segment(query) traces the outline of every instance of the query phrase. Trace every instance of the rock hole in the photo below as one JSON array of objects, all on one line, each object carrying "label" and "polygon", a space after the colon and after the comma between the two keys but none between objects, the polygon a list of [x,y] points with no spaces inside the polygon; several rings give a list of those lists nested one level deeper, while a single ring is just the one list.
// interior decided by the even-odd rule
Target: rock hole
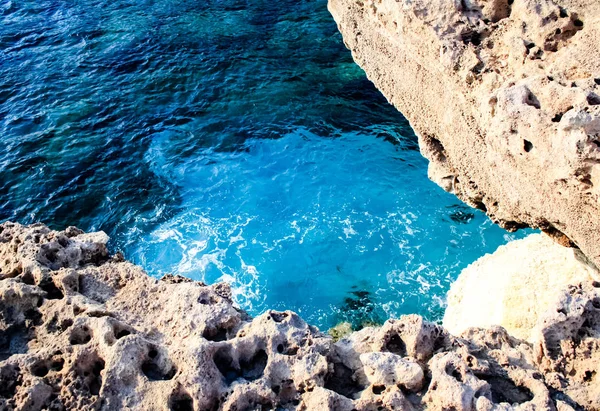
[{"label": "rock hole", "polygon": [[383,385],[373,385],[372,388],[372,392],[376,395],[380,395],[384,390],[385,392],[385,386]]},{"label": "rock hole", "polygon": [[586,371],[585,371],[583,379],[584,382],[591,382],[593,378],[596,374],[596,371],[590,370]]},{"label": "rock hole", "polygon": [[71,319],[64,319],[61,323],[60,325],[61,331],[64,331],[73,325],[73,320]]},{"label": "rock hole", "polygon": [[72,331],[69,341],[71,345],[82,345],[86,344],[90,342],[92,338],[92,334],[88,327],[78,327]]},{"label": "rock hole", "polygon": [[573,23],[575,27],[579,28],[581,29],[584,25],[583,21],[579,20],[581,19],[575,19]]},{"label": "rock hole", "polygon": [[492,401],[495,403],[499,403],[506,402],[504,403],[514,404],[516,403],[521,404],[532,400],[534,396],[528,388],[522,386],[518,386],[511,380],[507,378],[497,376],[477,375],[477,377],[489,383],[491,387]]},{"label": "rock hole", "polygon": [[460,34],[460,39],[464,44],[468,44],[470,43],[474,45],[474,46],[478,46],[481,45],[481,34],[475,31],[471,30],[467,30]]},{"label": "rock hole", "polygon": [[28,309],[24,314],[26,319],[30,321],[33,326],[38,326],[42,324],[43,322],[42,318],[42,314],[36,309]]},{"label": "rock hole", "polygon": [[273,311],[270,313],[272,320],[278,323],[280,323],[281,322],[288,317],[288,314],[284,312],[277,312]]},{"label": "rock hole", "polygon": [[213,361],[228,385],[239,378],[242,378],[248,381],[252,381],[261,378],[268,361],[268,354],[262,349],[256,352],[253,356],[248,359],[240,359],[238,368],[234,362],[228,347],[222,347],[213,355]]},{"label": "rock hole", "polygon": [[526,140],[523,140],[523,147],[525,152],[529,152],[533,149],[533,145],[530,141]]},{"label": "rock hole", "polygon": [[556,123],[560,122],[563,116],[563,113],[559,113],[555,115],[551,120],[552,122],[556,122]]},{"label": "rock hole", "polygon": [[217,300],[211,295],[207,295],[209,296],[203,296],[199,297],[198,302],[200,304],[205,305],[209,305],[216,304],[217,302]]},{"label": "rock hole", "polygon": [[23,274],[21,278],[21,279],[24,284],[30,285],[34,285],[35,281],[33,276],[31,272],[26,272],[28,273]]},{"label": "rock hole", "polygon": [[131,334],[132,333],[128,330],[123,328],[123,329],[116,330],[115,334],[115,338],[118,339],[120,339]]},{"label": "rock hole", "polygon": [[562,7],[560,7],[559,17],[564,18],[568,17],[568,14],[566,10]]},{"label": "rock hole", "polygon": [[193,404],[193,399],[188,393],[178,390],[171,395],[169,399],[168,405],[170,411],[194,411]]},{"label": "rock hole", "polygon": [[390,337],[390,338],[384,348],[388,351],[401,356],[401,357],[405,357],[407,354],[406,345],[399,335],[395,334]]},{"label": "rock hole", "polygon": [[38,363],[33,365],[31,369],[31,373],[35,376],[40,377],[44,377],[48,374],[49,370],[45,363],[44,362],[40,362]]},{"label": "rock hole", "polygon": [[51,361],[50,366],[51,370],[56,371],[60,371],[63,369],[64,363],[64,359],[62,358],[58,358]]},{"label": "rock hole", "polygon": [[339,362],[334,363],[333,372],[326,376],[324,387],[348,398],[353,399],[355,395],[365,388],[355,380],[355,373],[350,368]]},{"label": "rock hole", "polygon": [[289,346],[287,342],[283,342],[283,343],[278,344],[276,348],[278,353],[285,355],[292,356],[297,354],[299,347],[295,346]]},{"label": "rock hole", "polygon": [[174,376],[176,372],[176,367],[171,367],[167,372],[163,372],[163,370],[155,363],[151,361],[147,361],[142,364],[142,371],[147,378],[151,381],[158,381],[171,380]]},{"label": "rock hole", "polygon": [[177,371],[176,367],[172,366],[168,367],[165,360],[159,362],[158,352],[154,349],[150,349],[148,353],[148,359],[142,363],[141,369],[144,375],[151,381],[160,381],[171,380],[175,375]]},{"label": "rock hole", "polygon": [[590,93],[587,97],[587,101],[589,105],[595,106],[596,105],[600,105],[600,96],[597,95],[593,93]]},{"label": "rock hole", "polygon": [[535,107],[536,109],[540,109],[541,107],[541,105],[539,101],[535,95],[531,92],[529,92],[526,97],[525,102],[525,104]]},{"label": "rock hole", "polygon": [[[79,357],[75,363],[77,377],[73,382],[73,387],[76,389],[86,389],[93,395],[99,395],[103,383],[101,374],[105,367],[105,363],[103,359],[99,357],[97,353],[93,352]],[[66,385],[71,383],[65,381]]]},{"label": "rock hole", "polygon": [[487,392],[486,392],[485,388],[479,388],[474,394],[474,398],[476,399],[483,396],[491,400],[488,396]]},{"label": "rock hole", "polygon": [[457,381],[462,383],[463,381],[462,375],[458,369],[452,363],[448,363],[445,369],[446,373],[456,379]]},{"label": "rock hole", "polygon": [[89,381],[88,385],[91,395],[99,395],[102,384],[101,372],[105,367],[105,363],[102,359],[98,359],[98,360],[94,362],[92,369],[91,375],[88,377]]},{"label": "rock hole", "polygon": [[485,63],[484,63],[480,61],[471,69],[471,71],[477,74],[479,74],[483,71],[485,67]]},{"label": "rock hole", "polygon": [[209,327],[204,330],[202,334],[203,338],[204,338],[209,341],[219,342],[221,341],[225,341],[227,340],[227,336],[228,330],[224,328],[213,328]]},{"label": "rock hole", "polygon": [[39,286],[42,290],[46,292],[46,299],[51,300],[55,300],[64,298],[64,294],[54,283],[51,279],[47,279],[40,282]]},{"label": "rock hole", "polygon": [[285,355],[293,356],[297,354],[299,347],[295,346],[291,347],[289,347],[282,353]]},{"label": "rock hole", "polygon": [[240,360],[240,364],[242,376],[245,380],[252,381],[261,378],[263,374],[268,361],[268,356],[265,350],[260,350],[249,359],[247,360],[244,359]]},{"label": "rock hole", "polygon": [[229,347],[222,347],[217,350],[213,356],[213,361],[215,365],[224,378],[225,382],[229,385],[241,376],[240,370],[234,366],[233,360],[231,355]]}]

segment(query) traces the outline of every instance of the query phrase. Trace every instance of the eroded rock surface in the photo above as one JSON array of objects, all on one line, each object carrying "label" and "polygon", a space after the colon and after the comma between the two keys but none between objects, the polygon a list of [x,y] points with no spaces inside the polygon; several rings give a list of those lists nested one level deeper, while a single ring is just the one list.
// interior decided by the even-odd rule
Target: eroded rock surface
[{"label": "eroded rock surface", "polygon": [[354,58],[384,95],[408,118],[418,134],[422,153],[430,160],[429,177],[471,205],[486,212],[491,219],[510,230],[526,226],[541,228],[564,244],[576,244],[598,267],[600,259],[600,1],[591,0],[329,0],[329,7]]},{"label": "eroded rock surface", "polygon": [[593,282],[571,287],[562,294],[557,307],[543,317],[542,336],[535,345],[510,337],[503,328],[469,329],[460,337],[454,337],[441,327],[414,315],[388,321],[381,327],[363,329],[337,342],[307,324],[294,313],[269,311],[253,319],[232,305],[229,287],[223,284],[209,286],[172,275],[157,281],[118,255],[109,256],[104,233],[87,234],[73,228],[57,233],[40,224],[28,226],[8,223],[0,224],[0,410],[359,410],[538,410],[599,409],[597,366],[600,361],[600,283]]}]

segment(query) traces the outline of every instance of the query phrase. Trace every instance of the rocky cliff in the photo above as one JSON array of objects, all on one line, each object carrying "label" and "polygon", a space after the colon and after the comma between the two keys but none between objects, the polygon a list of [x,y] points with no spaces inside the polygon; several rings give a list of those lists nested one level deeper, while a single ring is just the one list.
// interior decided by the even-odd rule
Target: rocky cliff
[{"label": "rocky cliff", "polygon": [[171,275],[157,281],[118,255],[108,255],[104,233],[86,234],[73,227],[59,233],[39,224],[28,227],[6,222],[0,226],[0,410],[334,410],[476,410],[541,410],[600,409],[597,366],[600,360],[600,283],[590,281],[567,288],[548,312],[560,314],[540,323],[536,345],[510,337],[503,328],[470,329],[457,338],[439,326],[412,315],[388,321],[381,327],[368,327],[337,342],[310,326],[292,312],[269,311],[253,319],[232,305],[229,287],[223,284],[209,286]]},{"label": "rocky cliff", "polygon": [[578,246],[596,265],[600,265],[600,51],[600,1],[590,0],[329,0],[329,8],[355,60],[387,98],[408,118],[418,134],[422,153],[430,160],[429,177],[468,203],[486,212],[491,219],[509,230],[527,226],[540,228],[563,244]]}]

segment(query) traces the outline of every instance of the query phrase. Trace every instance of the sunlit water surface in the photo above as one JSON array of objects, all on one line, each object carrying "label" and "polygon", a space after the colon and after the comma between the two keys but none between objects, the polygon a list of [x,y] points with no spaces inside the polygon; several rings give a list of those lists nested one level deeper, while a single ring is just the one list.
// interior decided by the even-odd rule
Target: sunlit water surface
[{"label": "sunlit water surface", "polygon": [[87,230],[105,230],[112,238],[112,250],[120,249],[156,277],[171,272],[209,283],[230,281],[238,304],[255,315],[269,308],[295,310],[322,329],[347,320],[356,326],[415,311],[435,321],[441,317],[445,292],[463,267],[514,237],[494,226],[480,213],[466,207],[427,179],[426,167],[408,123],[373,87],[353,62],[326,9],[326,1],[198,0],[0,0],[0,220],[12,219],[23,223],[43,221],[58,229],[72,224]]}]

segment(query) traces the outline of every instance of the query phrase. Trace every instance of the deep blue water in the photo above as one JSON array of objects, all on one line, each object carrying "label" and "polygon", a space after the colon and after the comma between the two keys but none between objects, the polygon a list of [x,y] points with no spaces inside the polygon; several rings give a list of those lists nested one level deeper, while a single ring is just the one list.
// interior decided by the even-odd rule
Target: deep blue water
[{"label": "deep blue water", "polygon": [[86,230],[105,230],[113,239],[112,245],[156,276],[173,272],[210,283],[223,280],[232,282],[238,304],[255,315],[268,308],[296,310],[313,323],[325,328],[345,319],[358,324],[414,311],[439,320],[447,287],[465,265],[514,237],[491,224],[482,214],[470,209],[426,179],[426,161],[419,154],[416,138],[405,119],[383,98],[354,63],[326,9],[326,1],[264,0],[0,0],[0,221],[45,222],[58,229],[72,224]]}]

